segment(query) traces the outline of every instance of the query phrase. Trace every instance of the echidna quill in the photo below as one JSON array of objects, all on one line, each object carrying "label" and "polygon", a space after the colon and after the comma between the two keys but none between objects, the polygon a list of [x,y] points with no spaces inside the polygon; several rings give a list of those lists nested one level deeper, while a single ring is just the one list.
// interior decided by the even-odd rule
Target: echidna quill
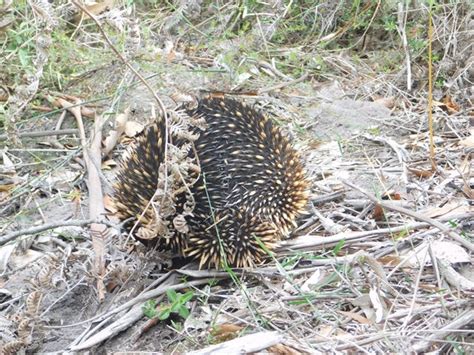
[{"label": "echidna quill", "polygon": [[[160,235],[160,228],[149,228],[161,247],[170,248],[183,255],[197,259],[202,267],[229,265],[239,267],[245,267],[261,263],[270,250],[294,228],[296,218],[304,211],[308,197],[308,182],[299,156],[285,136],[267,117],[253,108],[233,99],[208,97],[201,99],[196,107],[186,109],[191,118],[206,120],[207,127],[204,132],[192,127],[192,134],[199,133],[199,137],[194,141],[194,149],[189,150],[189,158],[196,160],[200,168],[188,174],[192,182],[180,190],[181,194],[167,200],[167,204],[174,204],[164,223],[165,235]],[[164,121],[160,120],[147,128],[122,162],[115,187],[115,199],[119,217],[123,220],[132,217],[139,219],[137,230],[142,226],[159,225],[156,221],[157,214],[146,210],[164,180],[163,170],[165,150],[166,133]],[[194,205],[192,212],[185,213],[187,200]],[[177,214],[182,224],[184,218],[185,228],[176,228]],[[159,208],[168,206],[159,206],[161,200],[155,198]]]}]

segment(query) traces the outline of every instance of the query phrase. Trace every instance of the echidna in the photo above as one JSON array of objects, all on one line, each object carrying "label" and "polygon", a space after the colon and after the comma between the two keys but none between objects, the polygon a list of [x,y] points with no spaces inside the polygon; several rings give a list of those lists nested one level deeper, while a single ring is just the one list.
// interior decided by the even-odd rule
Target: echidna
[{"label": "echidna", "polygon": [[[164,222],[165,236],[156,236],[161,247],[171,248],[185,256],[191,256],[199,261],[200,266],[220,266],[224,264],[240,267],[250,266],[260,262],[295,225],[295,219],[306,207],[308,183],[299,156],[278,128],[264,115],[253,108],[233,99],[209,97],[200,100],[196,108],[187,108],[187,113],[193,120],[202,119],[206,120],[207,128],[202,132],[196,127],[192,128],[192,134],[200,133],[194,143],[194,148],[186,150],[190,161],[196,159],[200,169],[195,169],[191,163],[179,173],[188,183],[181,182],[176,193],[165,202],[156,197],[156,192],[163,188],[164,173],[164,157],[166,136],[164,121],[160,120],[145,131],[122,164],[115,189],[115,199],[120,219],[141,216],[140,226],[154,224],[153,233],[161,234],[153,215]],[[146,212],[142,213],[151,200],[157,201],[158,208],[167,208],[170,204],[175,206],[166,216]],[[177,217],[186,225],[177,229]],[[169,185],[180,180],[175,178]]]}]

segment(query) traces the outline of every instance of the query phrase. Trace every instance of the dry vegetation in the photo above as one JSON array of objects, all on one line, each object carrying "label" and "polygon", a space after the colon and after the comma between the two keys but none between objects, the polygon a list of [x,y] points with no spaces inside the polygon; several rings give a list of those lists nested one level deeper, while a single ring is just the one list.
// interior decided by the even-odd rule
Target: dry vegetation
[{"label": "dry vegetation", "polygon": [[[264,351],[285,354],[329,352],[417,352],[434,351],[466,354],[474,352],[473,188],[474,116],[474,19],[471,1],[381,1],[371,0],[315,1],[159,1],[117,0],[93,1],[0,0],[0,317],[0,341],[4,353],[91,350],[95,352],[142,351],[217,353]],[[267,264],[244,270],[198,270],[192,263],[169,271],[169,257],[151,252],[121,233],[109,197],[116,163],[132,136],[163,110],[174,109],[173,98],[202,91],[221,92],[258,104],[291,136],[304,157],[312,185],[312,201],[293,238],[283,243]]]}]

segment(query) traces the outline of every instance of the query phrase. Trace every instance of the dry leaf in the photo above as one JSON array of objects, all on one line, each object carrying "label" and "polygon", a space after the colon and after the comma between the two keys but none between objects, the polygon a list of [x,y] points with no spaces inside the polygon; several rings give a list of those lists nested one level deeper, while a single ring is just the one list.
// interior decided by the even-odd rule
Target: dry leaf
[{"label": "dry leaf", "polygon": [[398,265],[401,261],[400,257],[399,257],[395,255],[386,255],[388,256],[383,256],[377,259],[377,261],[383,265],[390,266],[394,266]]},{"label": "dry leaf", "polygon": [[[382,221],[386,219],[384,212],[384,210],[382,206],[378,204],[377,203],[374,207],[372,214],[372,218],[376,221]],[[382,199],[385,200],[399,201],[401,200],[401,196],[400,194],[393,191],[387,191],[382,195]]]},{"label": "dry leaf", "polygon": [[143,125],[135,121],[127,121],[125,124],[125,132],[126,136],[130,137],[134,137],[135,136],[139,133],[143,131],[144,127]]},{"label": "dry leaf", "polygon": [[378,103],[388,108],[389,109],[391,109],[395,107],[395,98],[393,97],[387,97],[385,98],[384,97],[374,100],[375,103]]},{"label": "dry leaf", "polygon": [[[84,6],[92,15],[98,15],[104,12],[112,9],[114,4],[114,0],[105,0],[101,2],[96,2],[90,1],[85,3]],[[74,22],[77,23],[81,20],[81,16],[83,19],[90,18],[86,15],[88,14],[83,14],[82,11],[74,17]]]},{"label": "dry leaf", "polygon": [[448,105],[443,102],[433,100],[433,106],[435,106],[441,108],[441,109],[449,114],[453,114],[459,112],[457,111],[456,110],[456,106],[454,106]]},{"label": "dry leaf", "polygon": [[8,156],[5,151],[2,151],[2,157],[3,163],[0,167],[1,167],[2,174],[9,173],[14,173],[16,172],[14,163],[11,160]]},{"label": "dry leaf", "polygon": [[383,207],[381,205],[377,204],[374,207],[372,214],[372,218],[376,221],[381,221],[385,220],[385,216]]},{"label": "dry leaf", "polygon": [[325,325],[321,325],[316,333],[325,338],[329,338],[334,331],[334,327],[333,326]]},{"label": "dry leaf", "polygon": [[25,252],[20,254],[15,254],[10,258],[9,265],[13,270],[20,269],[21,269],[27,266],[40,258],[44,257],[45,253],[29,249]]},{"label": "dry leaf", "polygon": [[372,324],[373,322],[361,315],[357,313],[344,311],[340,311],[338,312],[362,324]]},{"label": "dry leaf", "polygon": [[422,289],[431,292],[438,292],[441,290],[436,286],[438,285],[432,284],[420,283],[419,286]]},{"label": "dry leaf", "polygon": [[368,294],[364,294],[352,300],[351,301],[352,304],[357,307],[360,307],[361,309],[364,313],[367,319],[371,320],[375,319],[375,313],[370,296]]},{"label": "dry leaf", "polygon": [[2,246],[0,249],[0,272],[4,273],[7,269],[8,264],[11,256],[16,246],[15,244],[9,244]]},{"label": "dry leaf", "polygon": [[442,102],[444,106],[446,111],[450,114],[454,114],[458,112],[459,112],[460,108],[458,104],[454,102],[454,101],[451,96],[447,95],[446,95],[442,98]]},{"label": "dry leaf", "polygon": [[282,344],[277,344],[279,345],[272,346],[267,349],[266,352],[270,354],[283,355],[298,355],[302,353],[286,345]]},{"label": "dry leaf", "polygon": [[369,292],[369,296],[375,311],[375,322],[377,323],[381,322],[383,318],[385,313],[386,313],[385,304],[382,297],[379,293],[377,288],[375,287],[371,287]]},{"label": "dry leaf", "polygon": [[443,241],[434,241],[432,244],[432,249],[435,256],[438,259],[446,261],[451,264],[464,263],[470,263],[471,261],[470,257],[464,248],[457,244],[451,242]]},{"label": "dry leaf", "polygon": [[434,171],[430,170],[422,170],[408,167],[408,170],[416,176],[420,178],[427,178],[431,177],[434,173]]},{"label": "dry leaf", "polygon": [[459,141],[459,144],[466,147],[473,148],[474,146],[474,128],[471,128],[470,131],[470,135],[462,140]]},{"label": "dry leaf", "polygon": [[467,205],[461,205],[460,203],[452,202],[453,203],[448,203],[441,207],[430,208],[426,210],[420,211],[423,215],[427,217],[434,218],[442,216],[456,215],[461,214],[467,212],[472,212],[474,215],[474,208]]},{"label": "dry leaf", "polygon": [[211,335],[213,335],[218,342],[222,342],[230,340],[236,338],[239,334],[240,332],[243,328],[240,326],[234,324],[226,323],[217,326],[211,330]]},{"label": "dry leaf", "polygon": [[382,198],[383,200],[387,200],[400,201],[401,199],[401,194],[391,190],[389,191],[387,191],[382,194]]},{"label": "dry leaf", "polygon": [[326,275],[322,271],[321,269],[317,269],[303,284],[301,287],[301,291],[306,292],[310,292],[312,288],[323,280]]},{"label": "dry leaf", "polygon": [[[5,193],[7,193],[13,189],[16,185],[17,184],[12,183],[8,183],[6,184],[0,184],[0,192]],[[1,197],[0,200],[1,202]]]},{"label": "dry leaf", "polygon": [[340,328],[335,328],[334,326],[328,325],[321,325],[317,330],[315,333],[315,338],[316,340],[325,341],[329,339],[330,338],[342,338],[342,339],[347,337],[351,335]]},{"label": "dry leaf", "polygon": [[[470,263],[470,258],[466,251],[460,246],[454,243],[443,241],[435,241],[431,243],[433,253],[437,259],[447,262],[448,264],[465,263]],[[401,252],[405,255],[404,259],[406,259],[405,265],[413,267],[420,267],[424,263],[427,265],[431,265],[431,259],[428,255],[429,242],[424,242],[412,250]]]}]

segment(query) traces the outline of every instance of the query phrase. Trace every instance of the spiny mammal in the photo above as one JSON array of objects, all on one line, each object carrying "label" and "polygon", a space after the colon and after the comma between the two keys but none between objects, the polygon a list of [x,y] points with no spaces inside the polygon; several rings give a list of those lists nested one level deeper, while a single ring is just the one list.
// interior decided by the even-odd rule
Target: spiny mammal
[{"label": "spiny mammal", "polygon": [[[192,199],[194,206],[192,212],[185,214],[186,231],[174,231],[159,243],[163,246],[168,247],[185,256],[191,256],[199,261],[200,266],[220,266],[224,263],[230,266],[244,267],[259,263],[294,226],[296,218],[304,211],[308,197],[308,182],[299,156],[285,136],[265,115],[251,107],[233,99],[225,98],[207,97],[198,101],[197,106],[185,110],[191,118],[206,120],[207,127],[203,132],[194,126],[192,134],[199,133],[199,137],[194,142],[194,148],[188,155],[197,158],[200,168],[194,181],[186,193],[187,199]],[[163,170],[166,135],[165,123],[162,119],[149,126],[139,138],[129,154],[122,162],[115,187],[115,199],[119,217],[123,219],[140,216],[154,195],[157,187],[161,182],[159,171]],[[186,198],[184,194],[174,197],[176,213],[181,213],[185,207]],[[175,220],[171,215],[166,226],[174,224]],[[146,223],[150,223],[152,214],[146,213]]]}]

